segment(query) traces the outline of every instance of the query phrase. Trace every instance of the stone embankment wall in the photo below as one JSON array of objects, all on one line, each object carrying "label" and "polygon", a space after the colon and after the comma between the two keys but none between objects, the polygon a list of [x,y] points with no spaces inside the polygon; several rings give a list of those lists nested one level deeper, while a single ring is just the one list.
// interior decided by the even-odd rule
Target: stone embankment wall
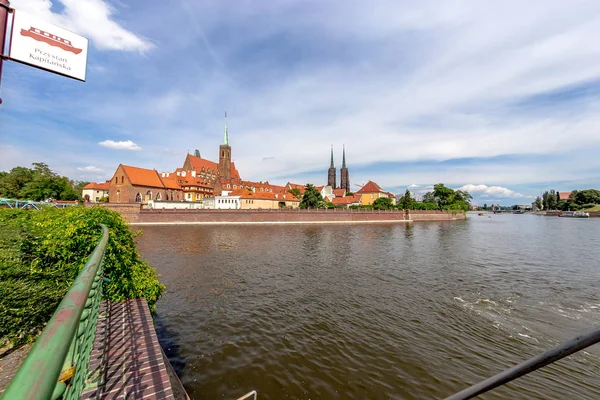
[{"label": "stone embankment wall", "polygon": [[152,209],[142,209],[140,204],[113,204],[107,203],[100,206],[114,210],[120,213],[127,222],[135,224],[185,224],[208,223],[216,224],[237,223],[352,223],[426,221],[445,221],[465,219],[465,214],[459,211],[455,212],[414,210],[409,211],[395,210],[386,211],[370,210],[347,210],[343,209],[323,210],[222,210],[166,209],[162,210]]}]

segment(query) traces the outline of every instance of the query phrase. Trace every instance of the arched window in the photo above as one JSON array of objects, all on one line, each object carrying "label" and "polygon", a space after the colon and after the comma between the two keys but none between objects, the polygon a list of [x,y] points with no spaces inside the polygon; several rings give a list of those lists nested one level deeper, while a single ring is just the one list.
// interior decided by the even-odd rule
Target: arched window
[{"label": "arched window", "polygon": [[121,202],[120,201],[120,190],[117,190],[116,194],[117,196],[117,203]]},{"label": "arched window", "polygon": [[157,201],[160,201],[161,199],[161,193],[159,193],[161,192],[157,193],[156,198]]},{"label": "arched window", "polygon": [[136,197],[135,201],[139,203],[140,202],[142,201],[141,193],[138,192],[136,196]]},{"label": "arched window", "polygon": [[124,182],[124,178],[125,177],[121,176],[121,181],[122,185]]},{"label": "arched window", "polygon": [[152,200],[152,193],[149,189],[146,193],[146,200]]}]

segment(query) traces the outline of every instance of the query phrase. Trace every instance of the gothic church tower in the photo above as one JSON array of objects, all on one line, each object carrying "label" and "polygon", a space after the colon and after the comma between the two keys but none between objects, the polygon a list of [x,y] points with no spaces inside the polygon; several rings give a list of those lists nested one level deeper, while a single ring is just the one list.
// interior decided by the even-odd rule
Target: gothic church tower
[{"label": "gothic church tower", "polygon": [[225,122],[223,143],[219,147],[219,163],[218,167],[219,177],[229,180],[231,179],[231,148],[228,142],[228,133],[226,119],[227,115],[225,112]]},{"label": "gothic church tower", "polygon": [[342,166],[340,172],[340,188],[344,189],[347,193],[351,191],[350,187],[349,174],[348,169],[346,165],[345,152],[345,145],[343,148],[343,155]]},{"label": "gothic church tower", "polygon": [[330,167],[328,171],[328,186],[330,186],[334,189],[336,189],[336,169],[334,165],[333,152],[333,145],[331,148],[331,160]]}]

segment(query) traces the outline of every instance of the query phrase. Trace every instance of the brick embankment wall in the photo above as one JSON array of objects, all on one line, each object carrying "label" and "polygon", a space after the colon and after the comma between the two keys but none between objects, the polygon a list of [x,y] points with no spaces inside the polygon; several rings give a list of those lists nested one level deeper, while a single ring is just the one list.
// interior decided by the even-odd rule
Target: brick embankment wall
[{"label": "brick embankment wall", "polygon": [[406,222],[409,216],[403,211],[340,210],[141,210],[136,222],[141,224],[182,223],[260,223],[348,223],[371,222]]},{"label": "brick embankment wall", "polygon": [[416,222],[419,221],[439,221],[458,220],[462,220],[466,219],[466,214],[461,211],[457,211],[453,212],[436,210],[410,210],[409,212],[411,220]]}]

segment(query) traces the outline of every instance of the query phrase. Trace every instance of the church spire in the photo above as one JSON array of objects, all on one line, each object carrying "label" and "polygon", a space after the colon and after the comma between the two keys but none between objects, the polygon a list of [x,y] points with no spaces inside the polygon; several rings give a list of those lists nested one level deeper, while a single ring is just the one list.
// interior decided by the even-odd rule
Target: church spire
[{"label": "church spire", "polygon": [[331,159],[330,168],[335,168],[334,164],[333,149],[333,145],[331,145]]},{"label": "church spire", "polygon": [[225,145],[229,145],[228,140],[227,120],[227,112],[225,112],[225,120],[224,131],[223,144]]},{"label": "church spire", "polygon": [[343,145],[343,155],[342,164],[342,168],[346,168],[345,151],[345,145]]}]

